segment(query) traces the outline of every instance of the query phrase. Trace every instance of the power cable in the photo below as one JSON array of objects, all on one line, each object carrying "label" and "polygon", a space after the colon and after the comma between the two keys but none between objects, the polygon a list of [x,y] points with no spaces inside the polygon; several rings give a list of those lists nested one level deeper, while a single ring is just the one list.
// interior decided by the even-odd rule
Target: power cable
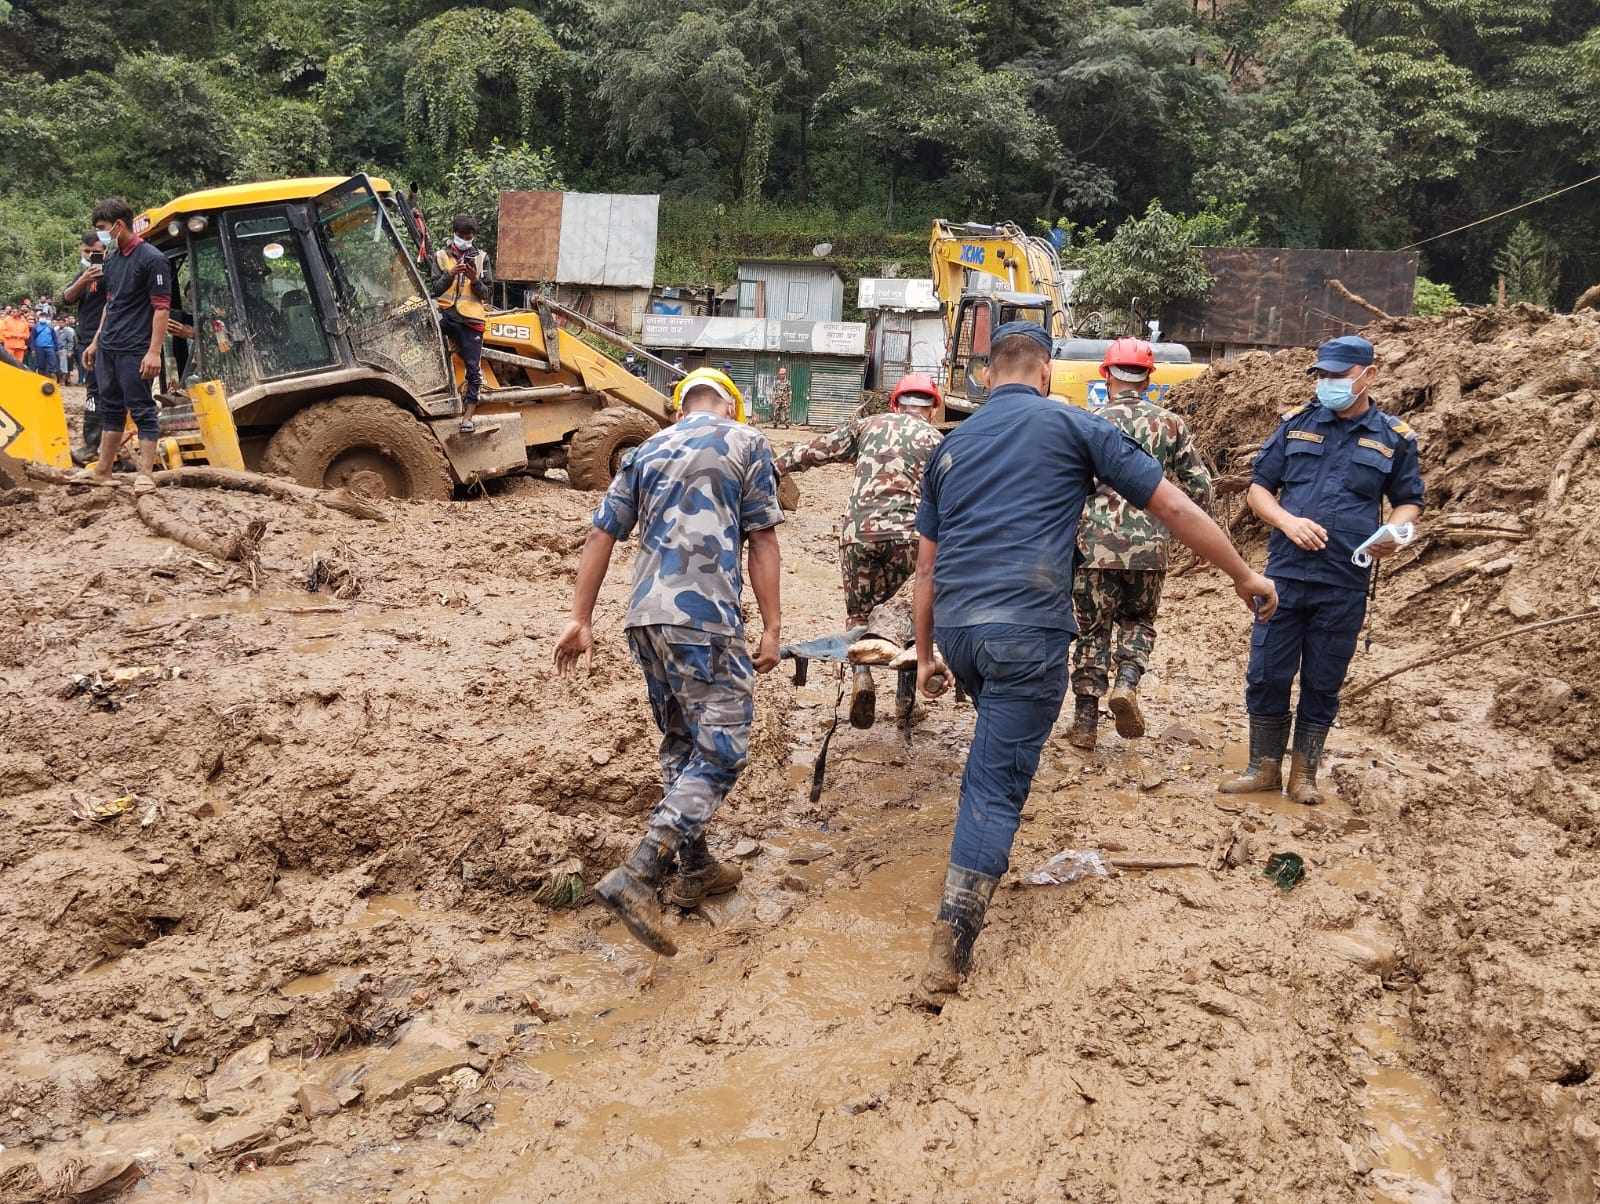
[{"label": "power cable", "polygon": [[1600,173],[1586,179],[1559,189],[1540,197],[1444,232],[1429,237],[1398,249],[1402,251],[1416,248],[1428,243],[1497,219],[1523,209],[1543,202],[1583,186],[1600,180]]}]

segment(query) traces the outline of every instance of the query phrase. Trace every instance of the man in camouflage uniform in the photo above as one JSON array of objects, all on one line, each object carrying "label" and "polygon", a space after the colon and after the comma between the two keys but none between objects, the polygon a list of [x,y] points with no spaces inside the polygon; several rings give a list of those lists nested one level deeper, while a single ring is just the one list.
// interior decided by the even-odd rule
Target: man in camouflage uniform
[{"label": "man in camouflage uniform", "polygon": [[773,427],[788,428],[791,424],[792,387],[788,377],[786,366],[780,366],[777,371],[777,376],[771,396],[771,419]]},{"label": "man in camouflage uniform", "polygon": [[[1073,656],[1072,679],[1076,710],[1068,741],[1078,748],[1094,748],[1100,697],[1106,693],[1113,664],[1117,673],[1109,702],[1119,736],[1135,739],[1146,732],[1137,697],[1138,682],[1147,668],[1156,635],[1155,622],[1169,558],[1169,538],[1166,528],[1148,514],[1129,505],[1122,497],[1103,485],[1083,506],[1077,544],[1080,562],[1071,594],[1079,633]],[[1143,339],[1116,339],[1106,352],[1100,371],[1107,381],[1108,401],[1098,413],[1134,439],[1203,509],[1211,509],[1211,478],[1182,418],[1147,399],[1146,392],[1154,365],[1153,349]]]},{"label": "man in camouflage uniform", "polygon": [[[915,522],[924,470],[943,439],[933,424],[942,400],[937,384],[923,373],[903,376],[890,397],[890,412],[852,420],[815,440],[789,448],[776,461],[779,474],[794,473],[836,461],[856,464],[854,485],[840,534],[840,554],[848,628],[864,627],[873,608],[890,599],[915,572],[917,549]],[[875,691],[870,667],[858,664],[853,671],[850,717],[854,727],[871,727],[875,714]]]},{"label": "man in camouflage uniform", "polygon": [[[742,875],[710,857],[704,829],[747,761],[755,676],[777,665],[780,632],[777,480],[770,447],[758,432],[733,420],[740,393],[723,372],[702,368],[688,374],[676,388],[682,417],[629,454],[597,511],[580,562],[571,617],[555,648],[557,673],[569,673],[592,646],[592,613],[616,541],[640,530],[632,593],[624,624],[633,656],[643,672],[654,718],[663,735],[659,756],[665,793],[650,815],[647,834],[625,863],[602,878],[595,894],[648,948],[671,957],[677,948],[664,929],[656,894],[677,858],[679,872],[667,890],[668,899],[684,908],[735,887]],[[744,643],[741,554],[748,541],[751,581],[764,626],[754,663]]]}]

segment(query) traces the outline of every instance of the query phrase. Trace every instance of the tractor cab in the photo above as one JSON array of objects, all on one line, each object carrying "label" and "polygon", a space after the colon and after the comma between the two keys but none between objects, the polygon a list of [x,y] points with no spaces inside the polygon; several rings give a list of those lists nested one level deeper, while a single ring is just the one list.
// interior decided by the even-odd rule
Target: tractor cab
[{"label": "tractor cab", "polygon": [[987,399],[988,389],[984,379],[993,331],[1007,322],[1018,321],[1036,322],[1046,330],[1051,330],[1053,304],[1043,293],[996,292],[983,294],[967,294],[960,299],[954,329],[946,354],[945,373],[949,393],[945,405],[958,417],[973,413]]},{"label": "tractor cab", "polygon": [[352,385],[426,415],[446,415],[459,408],[434,309],[413,258],[397,232],[404,217],[385,182],[360,175],[348,179],[288,180],[219,188],[190,194],[138,217],[135,230],[169,257],[175,283],[172,319],[194,333],[172,337],[163,366],[164,390],[202,380],[221,381],[244,444],[264,439],[309,398],[348,391]]}]

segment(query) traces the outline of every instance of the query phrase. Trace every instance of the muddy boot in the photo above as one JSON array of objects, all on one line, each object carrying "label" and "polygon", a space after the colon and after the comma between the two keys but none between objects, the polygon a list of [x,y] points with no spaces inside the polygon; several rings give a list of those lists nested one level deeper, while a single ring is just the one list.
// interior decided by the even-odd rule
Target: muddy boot
[{"label": "muddy boot", "polygon": [[1076,694],[1075,700],[1074,722],[1068,733],[1068,742],[1074,747],[1085,750],[1093,750],[1095,746],[1098,718],[1098,697],[1091,694]]},{"label": "muddy boot", "polygon": [[1311,723],[1301,719],[1295,725],[1290,774],[1287,792],[1291,800],[1304,805],[1313,806],[1322,803],[1322,794],[1317,785],[1317,776],[1329,728],[1323,725]]},{"label": "muddy boot", "polygon": [[985,914],[997,883],[997,878],[951,865],[947,869],[945,889],[933,928],[927,965],[921,980],[922,989],[932,1002],[940,1003],[956,992],[970,965],[973,945],[983,925]]},{"label": "muddy boot", "polygon": [[1139,667],[1129,662],[1120,665],[1116,684],[1109,696],[1108,708],[1115,718],[1117,735],[1130,739],[1144,737],[1146,730],[1145,722],[1139,705],[1136,691],[1141,675]]},{"label": "muddy boot", "polygon": [[873,726],[875,719],[875,686],[871,669],[865,665],[855,665],[852,670],[852,677],[849,716],[852,727],[860,729],[868,729]]},{"label": "muddy boot", "polygon": [[1223,794],[1278,791],[1282,785],[1282,760],[1289,735],[1290,717],[1286,715],[1271,717],[1251,715],[1249,719],[1249,760],[1243,775],[1223,781],[1219,789]]},{"label": "muddy boot", "polygon": [[595,888],[596,897],[624,923],[631,935],[653,951],[668,956],[676,955],[676,945],[665,932],[657,892],[672,858],[671,848],[648,835],[624,863],[604,876]]},{"label": "muddy boot", "polygon": [[666,894],[669,901],[682,908],[691,909],[698,906],[706,897],[732,892],[742,880],[742,871],[736,866],[719,862],[712,857],[703,835],[681,847],[679,872],[667,889]]}]

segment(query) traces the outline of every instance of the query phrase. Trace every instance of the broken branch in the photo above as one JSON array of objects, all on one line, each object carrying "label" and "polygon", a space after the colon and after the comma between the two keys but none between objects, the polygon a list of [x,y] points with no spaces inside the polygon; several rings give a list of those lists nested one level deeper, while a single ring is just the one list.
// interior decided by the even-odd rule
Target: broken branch
[{"label": "broken branch", "polygon": [[1600,608],[1573,615],[1545,620],[1510,629],[1465,645],[1454,646],[1443,652],[1408,663],[1358,687],[1344,696],[1344,702],[1352,701],[1386,681],[1413,669],[1424,667],[1521,635],[1544,629],[1592,619],[1600,618]]},{"label": "broken branch", "polygon": [[1392,316],[1360,295],[1352,291],[1337,278],[1330,278],[1327,283],[1330,289],[1345,300],[1365,310],[1381,320],[1392,320]]},{"label": "broken branch", "polygon": [[1573,469],[1600,432],[1600,422],[1592,422],[1573,438],[1553,470],[1547,494],[1547,506],[1554,508],[1561,503],[1569,486]]}]

